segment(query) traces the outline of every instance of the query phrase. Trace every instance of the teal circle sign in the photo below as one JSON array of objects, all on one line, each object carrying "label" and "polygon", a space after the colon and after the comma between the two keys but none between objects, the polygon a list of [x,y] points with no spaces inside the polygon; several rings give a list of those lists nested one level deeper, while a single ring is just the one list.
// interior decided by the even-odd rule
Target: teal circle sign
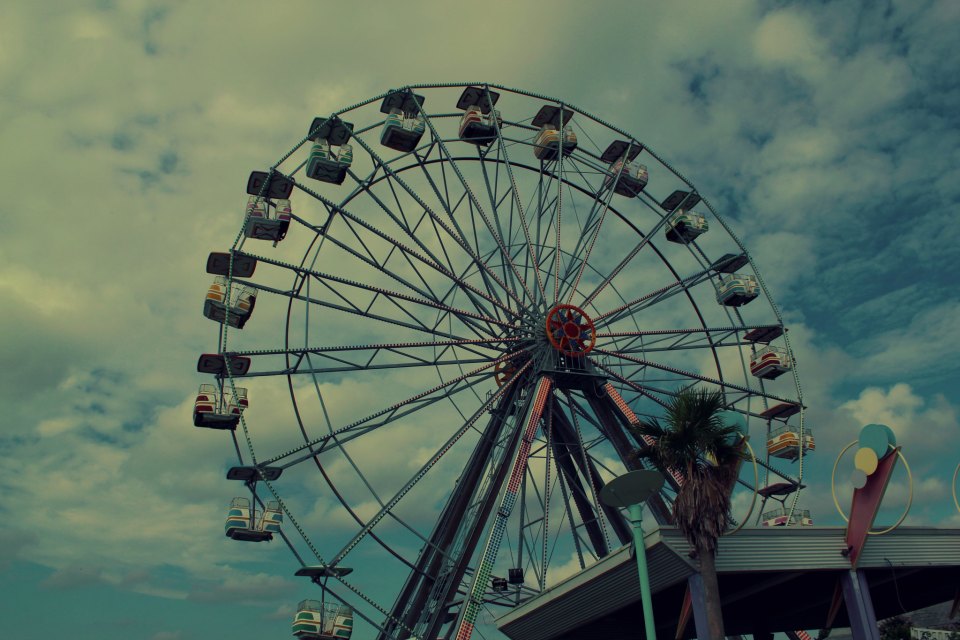
[{"label": "teal circle sign", "polygon": [[880,424],[868,424],[861,429],[858,443],[861,448],[868,448],[873,450],[877,455],[878,459],[882,458],[892,451],[896,446],[896,441],[894,433],[888,426]]}]

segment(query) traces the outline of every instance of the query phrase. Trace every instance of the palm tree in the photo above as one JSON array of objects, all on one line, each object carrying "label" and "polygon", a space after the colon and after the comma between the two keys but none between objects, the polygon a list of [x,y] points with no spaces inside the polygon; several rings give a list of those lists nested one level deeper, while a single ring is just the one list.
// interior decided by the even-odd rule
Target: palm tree
[{"label": "palm tree", "polygon": [[664,426],[657,420],[642,421],[631,429],[641,443],[640,435],[654,439],[652,445],[633,451],[633,459],[649,459],[662,473],[672,469],[680,472],[684,479],[673,505],[674,522],[691,546],[700,563],[700,572],[703,580],[707,619],[712,640],[721,640],[725,637],[715,563],[717,541],[731,523],[731,506],[730,491],[745,453],[740,445],[741,433],[736,425],[725,419],[723,393],[687,389],[680,392],[669,405],[663,418]]}]

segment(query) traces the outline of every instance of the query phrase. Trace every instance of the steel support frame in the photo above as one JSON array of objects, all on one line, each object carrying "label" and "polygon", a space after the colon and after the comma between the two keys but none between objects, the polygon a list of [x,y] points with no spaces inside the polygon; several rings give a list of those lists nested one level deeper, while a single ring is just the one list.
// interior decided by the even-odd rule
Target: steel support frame
[{"label": "steel support frame", "polygon": [[[598,557],[605,557],[609,552],[605,537],[597,521],[600,516],[590,503],[591,495],[598,494],[603,485],[598,469],[583,449],[573,425],[562,409],[562,405],[556,397],[553,402],[554,431],[553,448],[558,467],[571,490],[578,510]],[[621,544],[628,544],[632,539],[632,533],[629,525],[619,509],[601,503],[600,508]],[[582,483],[580,476],[588,478],[593,486],[593,492],[588,492]],[[581,476],[577,475],[574,465],[578,468]],[[585,458],[588,466],[583,463]]]},{"label": "steel support frame", "polygon": [[[639,460],[634,460],[630,454],[639,446],[631,443],[627,430],[628,423],[611,398],[605,392],[601,397],[594,394],[584,393],[588,403],[604,427],[604,435],[613,446],[622,462],[630,470],[643,468]],[[672,511],[660,494],[654,494],[647,502],[658,525],[668,525],[673,523]],[[672,480],[671,475],[660,470],[668,481]]]},{"label": "steel support frame", "polygon": [[[451,546],[463,524],[465,515],[477,497],[472,493],[480,483],[495,445],[503,436],[503,429],[509,417],[516,414],[516,400],[523,386],[518,382],[502,399],[494,411],[482,437],[444,507],[427,543],[423,548],[415,564],[415,570],[410,573],[391,610],[391,616],[411,629],[425,621],[427,628],[422,637],[436,637],[446,620],[448,610],[457,593],[461,581],[476,547],[483,527],[475,527],[460,550],[452,550]],[[509,470],[510,456],[505,456],[488,487],[479,508],[478,522],[486,522]],[[438,573],[451,552],[455,553],[452,571],[447,575],[441,596],[433,608],[424,609],[436,585]],[[403,640],[410,637],[405,629],[388,620],[384,632],[377,636],[378,640]],[[507,450],[512,452],[519,436],[519,428],[511,435]]]}]

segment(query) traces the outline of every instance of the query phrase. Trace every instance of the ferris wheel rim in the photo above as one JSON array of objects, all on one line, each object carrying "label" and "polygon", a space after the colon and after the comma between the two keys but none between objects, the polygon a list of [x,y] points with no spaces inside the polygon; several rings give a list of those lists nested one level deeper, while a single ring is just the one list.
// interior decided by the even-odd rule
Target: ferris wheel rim
[{"label": "ferris wheel rim", "polygon": [[[635,140],[632,136],[592,116],[586,112],[568,104],[562,102],[558,100],[535,94],[519,91],[515,92],[526,96],[544,100],[548,100],[560,103],[566,108],[570,108],[575,112],[592,119],[606,127],[626,136],[631,140]],[[298,424],[306,441],[307,436],[305,430],[297,405],[296,396],[293,383],[293,374],[287,374],[287,380],[290,393],[295,409]],[[290,314],[294,304],[294,298],[290,297],[288,303],[287,320],[285,324],[285,345],[289,347],[290,328],[291,318]],[[699,312],[699,306],[684,286],[685,293],[689,300],[690,305],[695,311],[701,323],[703,329],[707,330],[707,323]],[[672,263],[657,250],[651,239],[650,245],[661,259],[663,265],[667,267],[680,283],[680,275],[674,271]],[[711,343],[710,349],[716,362],[717,370],[721,383],[723,380],[723,369],[720,364],[716,346]],[[737,238],[728,229],[728,234],[741,248],[747,257],[755,273],[759,276],[757,268]],[[764,297],[774,310],[778,319],[778,324],[783,328],[783,323],[775,304],[764,288]],[[319,238],[321,246],[316,249],[318,255],[322,247],[322,236],[316,235],[304,254],[303,263],[305,263],[313,245]],[[633,228],[640,237],[644,237],[644,233],[623,216],[617,213],[615,213],[624,223]],[[335,113],[340,114],[344,114],[356,108],[361,104],[368,104],[388,94],[381,94],[381,96],[373,98],[365,102]],[[358,190],[340,205],[345,207],[352,199],[360,196],[362,192]],[[446,85],[409,85],[410,89],[419,88],[433,88]],[[800,396],[799,383],[797,383],[798,396],[798,400],[801,406],[801,439],[802,437],[802,396]],[[223,338],[224,352],[227,352],[226,345],[229,332],[224,327]],[[742,327],[747,325],[740,316],[739,311],[735,309],[733,312]],[[460,158],[449,158],[445,160],[434,160],[434,162],[455,162],[460,160]],[[524,167],[519,163],[513,162],[512,167],[536,170],[534,167]],[[673,173],[682,179],[691,189],[695,189],[691,183],[677,173]],[[557,179],[562,183],[570,185],[561,174]],[[720,219],[718,214],[707,204],[714,216]],[[420,162],[408,167],[411,169],[421,166]],[[482,85],[498,88],[507,89],[499,85]],[[741,354],[740,360],[741,366],[745,363]],[[290,354],[288,353],[286,357],[289,365]],[[788,344],[787,348],[792,357],[792,352]],[[233,377],[230,373],[230,381],[233,385]],[[485,162],[491,159],[480,159],[481,162]],[[333,484],[328,482],[332,489],[335,489]],[[463,158],[465,159],[476,160],[478,158]],[[317,458],[313,460],[319,465]],[[538,269],[534,268],[535,273],[538,273]],[[450,86],[465,86],[460,84]],[[231,259],[231,271],[232,269],[232,257]],[[389,551],[389,547],[383,546]],[[763,386],[762,380],[759,385]],[[230,280],[233,280],[231,273]],[[801,455],[801,465],[803,459]],[[504,161],[498,161],[502,164]],[[670,167],[664,163],[668,168]],[[796,378],[796,371],[794,375]],[[279,162],[275,166],[280,164]]]}]

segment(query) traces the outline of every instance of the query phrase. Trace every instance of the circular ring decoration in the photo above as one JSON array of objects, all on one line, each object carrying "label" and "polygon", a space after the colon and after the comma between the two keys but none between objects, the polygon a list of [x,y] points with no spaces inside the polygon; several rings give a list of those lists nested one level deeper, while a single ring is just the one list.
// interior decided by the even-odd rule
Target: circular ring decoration
[{"label": "circular ring decoration", "polygon": [[575,357],[585,356],[593,349],[596,339],[596,330],[593,322],[581,308],[570,304],[559,304],[552,308],[546,318],[546,333],[550,344],[564,355]]},{"label": "circular ring decoration", "polygon": [[[912,474],[906,459],[898,448],[893,450],[903,463],[908,475],[908,484],[909,488],[908,501],[905,510],[899,519],[891,526],[885,529],[877,531],[867,531],[868,535],[882,535],[890,532],[900,526],[905,519],[912,505],[913,495],[913,487]],[[831,491],[834,503],[837,510],[845,522],[849,523],[849,519],[840,506],[836,492],[835,476],[840,460],[846,451],[858,443],[856,440],[847,445],[841,450],[836,459],[833,468],[831,476]]]},{"label": "circular ring decoration", "polygon": [[742,519],[740,524],[732,530],[723,534],[724,535],[732,535],[740,531],[751,516],[755,506],[758,493],[759,479],[759,470],[756,456],[754,451],[748,440],[744,441],[750,452],[753,465],[754,473],[753,495],[750,508],[746,516]]}]

